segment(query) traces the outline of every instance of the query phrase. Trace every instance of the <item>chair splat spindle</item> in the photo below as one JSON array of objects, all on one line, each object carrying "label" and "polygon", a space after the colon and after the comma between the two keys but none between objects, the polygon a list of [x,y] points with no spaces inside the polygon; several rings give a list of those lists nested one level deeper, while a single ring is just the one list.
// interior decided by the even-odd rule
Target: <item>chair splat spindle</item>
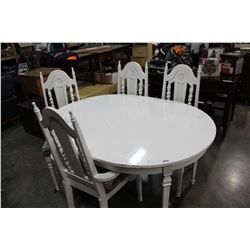
[{"label": "chair splat spindle", "polygon": [[142,96],[143,90],[143,84],[141,79],[139,82],[139,96]]},{"label": "chair splat spindle", "polygon": [[48,89],[48,93],[50,105],[55,108],[54,102],[51,91],[52,90]]},{"label": "chair splat spindle", "polygon": [[194,89],[192,84],[189,90],[188,103],[190,106],[192,101],[193,95],[193,91]]},{"label": "chair splat spindle", "polygon": [[122,79],[121,86],[121,94],[125,94],[125,83],[124,79]]},{"label": "chair splat spindle", "polygon": [[167,97],[166,95],[168,101],[169,99],[170,101],[171,95],[171,85],[168,81],[167,92]]},{"label": "chair splat spindle", "polygon": [[74,98],[73,89],[71,85],[70,88],[70,92],[71,102],[74,102]]}]

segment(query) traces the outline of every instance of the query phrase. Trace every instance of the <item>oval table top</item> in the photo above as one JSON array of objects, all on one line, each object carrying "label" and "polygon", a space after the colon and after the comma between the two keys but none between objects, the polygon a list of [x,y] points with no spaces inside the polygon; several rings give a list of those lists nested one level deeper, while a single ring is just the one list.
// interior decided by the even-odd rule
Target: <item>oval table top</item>
[{"label": "oval table top", "polygon": [[168,166],[188,161],[199,154],[199,158],[204,153],[214,140],[216,133],[216,127],[213,121],[207,114],[195,107],[185,104],[177,102],[148,97],[132,95],[102,95],[81,100],[62,107],[60,111],[63,116],[69,118],[68,111],[72,111],[80,126],[84,137],[88,146],[90,153],[96,162],[127,168],[154,168]]}]

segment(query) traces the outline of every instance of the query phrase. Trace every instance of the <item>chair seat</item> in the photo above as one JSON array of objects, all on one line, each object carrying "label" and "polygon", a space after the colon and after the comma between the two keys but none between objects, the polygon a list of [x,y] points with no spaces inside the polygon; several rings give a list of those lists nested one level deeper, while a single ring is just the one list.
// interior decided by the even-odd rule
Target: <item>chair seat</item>
[{"label": "chair seat", "polygon": [[112,190],[124,180],[129,176],[126,174],[120,174],[118,177],[113,180],[102,183],[104,184],[104,188],[106,192],[107,193],[108,193]]},{"label": "chair seat", "polygon": [[[113,180],[105,182],[104,183],[104,187],[106,192],[108,193],[116,187],[120,183],[129,176],[126,174],[120,174],[118,177]],[[48,157],[51,156],[51,152],[47,141],[45,141],[42,147],[42,150],[44,157]],[[97,168],[101,171],[99,172],[104,172],[101,168]]]}]

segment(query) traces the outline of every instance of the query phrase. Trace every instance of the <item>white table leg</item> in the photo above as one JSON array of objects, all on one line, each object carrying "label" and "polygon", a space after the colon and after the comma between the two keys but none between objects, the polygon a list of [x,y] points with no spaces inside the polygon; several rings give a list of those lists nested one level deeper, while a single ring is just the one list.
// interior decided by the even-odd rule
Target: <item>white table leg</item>
[{"label": "white table leg", "polygon": [[162,207],[164,208],[168,208],[169,204],[169,200],[171,184],[172,180],[170,176],[172,174],[165,175],[167,174],[164,174],[163,178],[162,187],[163,185],[162,200]]},{"label": "white table leg", "polygon": [[142,202],[143,201],[142,190],[142,180],[140,175],[137,175],[136,178],[137,190],[138,194],[138,198],[139,202]]},{"label": "white table leg", "polygon": [[192,177],[191,184],[194,185],[196,180],[195,181],[196,176],[197,166],[197,162],[198,161],[194,162],[193,169]]},{"label": "white table leg", "polygon": [[178,169],[178,175],[177,188],[176,197],[180,197],[181,195],[182,188],[183,176],[184,172],[184,168],[180,168],[182,169]]}]

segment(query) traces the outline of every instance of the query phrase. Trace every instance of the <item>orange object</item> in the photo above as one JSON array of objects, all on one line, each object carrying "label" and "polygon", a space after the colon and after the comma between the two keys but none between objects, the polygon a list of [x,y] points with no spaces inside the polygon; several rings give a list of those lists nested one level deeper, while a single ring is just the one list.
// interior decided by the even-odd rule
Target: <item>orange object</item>
[{"label": "orange object", "polygon": [[175,45],[174,48],[175,53],[179,55],[183,54],[184,50],[184,47],[179,45]]},{"label": "orange object", "polygon": [[77,60],[77,56],[75,55],[73,55],[69,57],[68,56],[67,60]]}]

